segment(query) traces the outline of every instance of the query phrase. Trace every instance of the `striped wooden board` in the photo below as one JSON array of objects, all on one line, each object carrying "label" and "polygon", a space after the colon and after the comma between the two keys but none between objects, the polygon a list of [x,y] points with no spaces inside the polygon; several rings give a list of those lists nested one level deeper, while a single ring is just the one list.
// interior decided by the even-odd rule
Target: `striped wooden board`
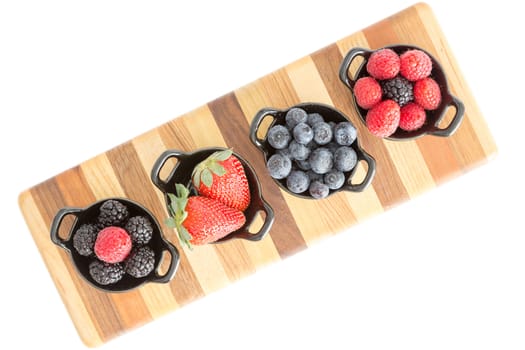
[{"label": "striped wooden board", "polygon": [[[99,345],[116,336],[187,304],[256,271],[266,264],[278,261],[312,245],[317,240],[343,230],[373,215],[378,214],[482,163],[497,151],[488,128],[462,76],[431,9],[426,4],[417,4],[320,50],[241,88],[162,125],[35,186],[21,193],[19,203],[31,233],[82,340],[89,346]],[[173,231],[163,226],[166,237],[177,245],[181,253],[180,267],[174,279],[168,284],[150,284],[124,294],[111,294],[97,291],[80,278],[65,251],[54,245],[49,238],[50,223],[59,209],[66,206],[84,207],[99,199],[118,196],[127,197],[146,205],[161,222],[167,216],[163,196],[149,180],[150,171],[156,159],[166,149],[192,150],[211,146],[231,146],[251,163],[259,175],[264,196],[277,213],[271,232],[260,243],[236,240],[224,244],[203,246],[191,251],[181,247]],[[426,49],[440,61],[448,77],[451,92],[465,103],[466,117],[455,134],[448,138],[429,136],[406,142],[385,141],[372,137],[361,124],[355,112],[349,92],[338,78],[338,69],[344,55],[354,46],[373,48],[399,43],[412,44]],[[361,146],[377,160],[377,172],[371,186],[362,193],[341,193],[321,201],[302,200],[285,194],[266,174],[262,155],[249,140],[248,133],[253,116],[263,107],[285,108],[301,102],[319,102],[331,105],[344,112],[358,126]],[[229,127],[233,121],[238,127],[234,130]]]}]

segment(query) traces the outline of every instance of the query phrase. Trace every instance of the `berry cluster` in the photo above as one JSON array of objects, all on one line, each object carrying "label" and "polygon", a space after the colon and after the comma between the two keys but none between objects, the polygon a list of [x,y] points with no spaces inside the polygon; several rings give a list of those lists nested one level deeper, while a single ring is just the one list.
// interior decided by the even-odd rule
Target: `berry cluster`
[{"label": "berry cluster", "polygon": [[373,52],[370,56],[366,65],[366,69],[369,75],[358,79],[354,86],[354,94],[357,104],[362,108],[367,110],[366,123],[368,130],[373,134],[379,137],[387,137],[391,135],[399,128],[406,131],[413,131],[422,127],[426,120],[426,111],[436,110],[441,102],[441,91],[436,81],[430,76],[433,68],[431,59],[424,51],[416,49],[410,49],[399,55],[391,49],[385,48]]},{"label": "berry cluster", "polygon": [[80,255],[90,258],[89,271],[92,278],[100,285],[106,285],[118,282],[127,274],[135,278],[143,278],[153,271],[155,263],[155,254],[152,248],[148,246],[153,234],[153,226],[149,219],[143,216],[130,216],[128,208],[118,200],[108,199],[100,207],[100,211],[95,222],[83,224],[73,233],[73,246]]},{"label": "berry cluster", "polygon": [[358,161],[357,155],[352,145],[357,137],[357,130],[351,123],[346,121],[337,123],[330,121],[325,121],[324,117],[318,113],[308,113],[302,108],[295,107],[288,110],[285,116],[285,124],[275,124],[268,130],[267,141],[276,151],[267,159],[267,168],[272,178],[279,180],[285,180],[286,186],[291,192],[298,194],[307,194],[316,199],[324,198],[328,196],[331,190],[337,190],[343,186],[346,178],[345,173],[350,172],[356,165]]}]

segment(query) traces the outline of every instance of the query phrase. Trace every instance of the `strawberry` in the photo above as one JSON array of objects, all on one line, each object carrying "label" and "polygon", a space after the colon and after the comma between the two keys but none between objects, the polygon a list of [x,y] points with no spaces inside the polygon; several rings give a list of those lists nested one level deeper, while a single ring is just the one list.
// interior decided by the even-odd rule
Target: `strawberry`
[{"label": "strawberry", "polygon": [[198,193],[203,196],[215,199],[230,207],[243,211],[250,205],[250,191],[248,181],[242,164],[237,157],[233,155],[231,149],[226,150],[218,151],[212,154],[194,168],[192,175],[192,182]]},{"label": "strawberry", "polygon": [[194,196],[189,196],[189,191],[183,184],[175,184],[177,194],[169,193],[168,196],[170,200],[169,210],[170,216],[165,223],[170,227],[176,227],[180,240],[191,249],[193,245],[202,245],[216,241],[237,230],[245,224],[246,220],[243,212],[225,205],[218,200],[198,195]]}]

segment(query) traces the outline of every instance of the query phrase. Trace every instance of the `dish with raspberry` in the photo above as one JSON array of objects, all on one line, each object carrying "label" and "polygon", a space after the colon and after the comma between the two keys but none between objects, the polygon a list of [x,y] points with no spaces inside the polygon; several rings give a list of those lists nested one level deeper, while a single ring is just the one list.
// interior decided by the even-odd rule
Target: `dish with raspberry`
[{"label": "dish with raspberry", "polygon": [[[51,241],[68,252],[78,272],[92,285],[102,290],[112,292],[121,292],[130,290],[148,282],[167,283],[174,277],[179,263],[179,253],[175,246],[164,239],[158,223],[153,215],[143,206],[133,201],[123,198],[108,198],[97,202],[86,208],[66,207],[58,211],[51,225]],[[70,215],[75,217],[67,238],[62,238],[60,234],[64,219]],[[164,259],[169,259],[169,265],[166,271],[160,271],[160,265]]]},{"label": "dish with raspberry", "polygon": [[[354,48],[350,50],[343,60],[340,69],[339,76],[341,80],[352,92],[354,103],[361,119],[370,133],[377,137],[392,140],[407,140],[416,138],[427,134],[444,137],[452,135],[460,125],[464,115],[464,104],[449,91],[445,74],[441,66],[433,56],[419,47],[407,45],[396,45],[373,50],[362,48]],[[362,57],[363,61],[357,69],[355,75],[351,76],[350,68],[357,57]],[[454,114],[447,123],[442,122],[449,108],[454,108]]]}]

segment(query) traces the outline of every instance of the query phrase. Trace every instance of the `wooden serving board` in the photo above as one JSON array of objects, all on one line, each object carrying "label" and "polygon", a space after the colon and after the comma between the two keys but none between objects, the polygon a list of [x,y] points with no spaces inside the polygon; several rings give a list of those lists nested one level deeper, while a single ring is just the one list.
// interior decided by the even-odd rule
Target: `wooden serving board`
[{"label": "wooden serving board", "polygon": [[[146,323],[256,271],[266,264],[280,260],[312,245],[317,240],[343,230],[373,215],[378,214],[482,163],[497,151],[495,143],[431,10],[426,4],[417,4],[292,63],[254,82],[164,124],[37,185],[20,194],[19,204],[32,235],[52,278],[83,341],[89,346],[97,346],[124,332]],[[51,221],[59,209],[66,206],[85,207],[102,198],[121,196],[143,203],[162,222],[167,215],[163,195],[150,181],[150,172],[155,161],[165,149],[193,150],[212,146],[232,147],[249,161],[259,175],[264,197],[275,210],[276,218],[270,233],[260,242],[237,240],[218,245],[202,246],[190,251],[181,246],[174,231],[163,225],[164,235],[178,246],[181,254],[180,266],[173,280],[167,284],[151,283],[130,292],[115,294],[98,291],[85,282],[77,273],[66,252],[52,243],[49,236]],[[406,142],[395,142],[378,139],[370,135],[360,122],[353,106],[350,93],[337,77],[342,59],[352,47],[376,48],[399,43],[416,45],[426,49],[440,61],[447,75],[451,92],[465,103],[465,118],[455,134],[447,138],[429,136]],[[362,193],[340,193],[319,201],[297,199],[283,192],[267,175],[262,155],[249,139],[249,126],[256,112],[265,107],[284,109],[301,102],[319,102],[335,106],[349,117],[359,129],[360,145],[377,161],[377,171],[371,186]]]}]

